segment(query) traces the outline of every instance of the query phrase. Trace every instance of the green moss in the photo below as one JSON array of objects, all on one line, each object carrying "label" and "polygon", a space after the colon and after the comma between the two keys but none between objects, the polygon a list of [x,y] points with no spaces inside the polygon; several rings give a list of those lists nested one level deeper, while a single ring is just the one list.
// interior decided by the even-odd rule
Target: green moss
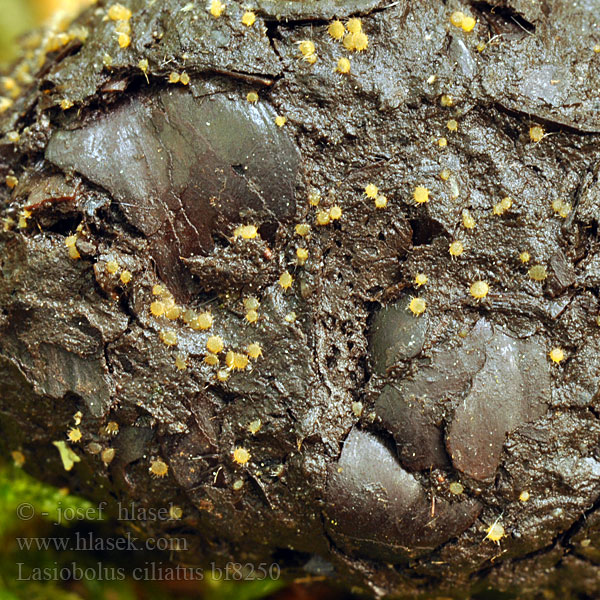
[{"label": "green moss", "polygon": [[21,0],[0,0],[0,13],[3,17],[0,20],[0,67],[15,58],[19,49],[19,46],[16,41],[18,37],[32,28],[35,24],[35,20],[33,16],[29,2]]},{"label": "green moss", "polygon": [[[99,561],[107,568],[124,566],[117,556],[98,555],[92,552],[57,551],[51,548],[43,551],[19,549],[18,538],[47,538],[54,537],[67,538],[76,535],[67,529],[53,525],[57,520],[58,512],[73,509],[90,516],[90,526],[97,526],[101,516],[88,501],[51,486],[39,482],[20,469],[12,465],[0,465],[0,600],[136,600],[142,597],[148,600],[170,600],[177,597],[156,581],[133,581],[127,572],[124,581],[98,581],[86,578],[76,584],[60,581],[29,581],[25,578],[35,569],[53,569],[71,566],[74,561],[81,569],[96,568]],[[256,600],[271,594],[285,585],[282,580],[248,581],[243,582],[206,579],[198,582],[198,598],[209,600]],[[30,505],[35,517],[31,519],[18,519],[18,507],[25,503]],[[113,528],[107,523],[108,529],[102,529],[95,533],[99,537],[108,530],[110,536]],[[76,520],[66,524],[74,529],[83,522]],[[19,563],[21,563],[21,580],[19,580]]]},{"label": "green moss", "polygon": [[17,530],[23,527],[24,522],[18,518],[17,507],[25,502],[31,505],[35,515],[53,523],[57,521],[59,509],[63,511],[73,509],[88,514],[97,520],[100,516],[90,502],[49,485],[44,484],[34,479],[20,469],[6,465],[0,468],[0,516],[0,537],[4,537],[10,530]]}]

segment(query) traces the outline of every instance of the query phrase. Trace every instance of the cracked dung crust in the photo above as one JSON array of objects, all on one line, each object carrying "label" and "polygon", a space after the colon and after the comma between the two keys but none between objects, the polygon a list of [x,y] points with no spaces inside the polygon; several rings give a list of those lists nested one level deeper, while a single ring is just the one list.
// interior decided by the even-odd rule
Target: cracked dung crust
[{"label": "cracked dung crust", "polygon": [[[198,4],[164,0],[138,10],[136,2],[121,1],[133,8],[131,45],[120,49],[102,2],[77,20],[90,35],[73,39],[57,53],[35,52],[12,73],[23,90],[0,116],[0,178],[0,214],[6,227],[0,233],[0,398],[3,449],[22,451],[28,471],[97,500],[120,498],[146,506],[180,505],[188,549],[181,561],[277,560],[290,576],[323,571],[347,586],[358,586],[374,595],[475,597],[487,587],[523,598],[598,596],[599,532],[600,272],[597,91],[600,79],[594,12],[588,4],[551,0],[546,11],[521,0],[460,5],[477,23],[470,33],[451,24],[449,7],[440,1],[344,4],[325,2],[287,4],[264,3],[252,28],[241,23],[242,6],[231,1],[217,20]],[[346,18],[351,12],[361,19],[368,47],[352,53],[327,33],[330,17]],[[81,443],[71,445],[82,461],[67,473],[51,442],[64,439],[77,411],[82,411]],[[166,478],[152,478],[148,468],[158,459],[169,465]],[[425,312],[418,317],[406,308],[415,295],[425,300]],[[135,523],[149,535],[165,535],[164,524]],[[475,280],[490,285],[482,300],[469,294]],[[485,536],[495,522],[505,531],[497,543]],[[387,199],[376,204],[364,191],[371,184]],[[528,276],[534,264],[547,270],[543,282]],[[567,358],[555,365],[547,354],[558,346]],[[415,205],[416,188],[427,188],[429,202]],[[315,58],[301,54],[299,42],[312,41]],[[348,74],[334,71],[342,55],[351,61]],[[448,253],[455,240],[465,248],[457,257]],[[512,202],[500,215],[494,208],[508,196]],[[114,437],[104,429],[111,420],[120,426]],[[427,274],[427,284],[415,288],[417,273]],[[476,226],[462,226],[467,209]],[[545,134],[531,141],[532,125]],[[28,84],[23,65],[37,76]]]}]

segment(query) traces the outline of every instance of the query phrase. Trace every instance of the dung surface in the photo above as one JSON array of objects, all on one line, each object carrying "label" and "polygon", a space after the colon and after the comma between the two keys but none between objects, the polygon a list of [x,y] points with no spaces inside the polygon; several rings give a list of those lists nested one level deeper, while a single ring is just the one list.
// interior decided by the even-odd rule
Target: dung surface
[{"label": "dung surface", "polygon": [[[254,25],[242,24],[243,7],[231,1],[217,19],[200,3],[131,0],[130,43],[121,47],[103,1],[79,17],[62,36],[54,30],[0,83],[0,215],[0,421],[3,450],[23,452],[29,472],[93,499],[130,502],[149,507],[181,506],[181,523],[135,522],[147,536],[185,535],[189,549],[178,557],[185,563],[277,561],[290,576],[318,572],[377,596],[478,598],[490,588],[505,598],[592,598],[600,595],[600,241],[597,234],[600,211],[600,36],[595,2],[487,2],[258,1]],[[367,48],[353,52],[357,38],[332,39],[327,28],[334,18],[360,17]],[[82,440],[70,445],[81,461],[67,472],[52,442],[65,439],[80,410]],[[450,23],[454,10],[477,19],[471,32]],[[153,477],[149,466],[160,457],[169,467],[165,478]],[[490,285],[484,298],[474,298],[469,291],[476,280]],[[416,187],[429,189],[428,203],[415,202]],[[341,57],[351,60],[348,74],[335,71]],[[500,540],[487,534],[494,522],[504,527]],[[413,314],[416,298],[425,301],[425,313]],[[551,350],[562,349],[563,360],[552,361]],[[450,244],[459,241],[463,250],[450,255]]]}]

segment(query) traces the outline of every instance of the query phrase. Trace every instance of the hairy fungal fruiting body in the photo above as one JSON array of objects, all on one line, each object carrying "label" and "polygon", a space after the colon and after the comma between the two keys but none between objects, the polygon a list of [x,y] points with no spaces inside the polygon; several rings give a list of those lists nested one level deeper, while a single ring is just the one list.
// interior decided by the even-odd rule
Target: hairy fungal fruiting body
[{"label": "hairy fungal fruiting body", "polygon": [[364,194],[369,198],[375,199],[377,196],[379,191],[378,187],[374,184],[370,183],[365,186],[364,190]]},{"label": "hairy fungal fruiting body", "polygon": [[246,351],[248,355],[251,359],[255,360],[262,356],[262,348],[259,343],[255,342],[254,342],[250,344],[249,344],[246,350]]},{"label": "hairy fungal fruiting body", "polygon": [[82,433],[80,429],[78,428],[70,428],[67,434],[68,439],[71,443],[75,443],[79,442],[82,438]]},{"label": "hairy fungal fruiting body", "polygon": [[376,208],[378,209],[382,209],[387,207],[388,201],[387,197],[385,195],[379,194],[375,199],[374,203]]},{"label": "hairy fungal fruiting body", "polygon": [[164,478],[168,473],[168,466],[163,460],[159,459],[154,459],[156,460],[152,460],[149,469],[149,471],[152,476],[159,478]]},{"label": "hairy fungal fruiting body", "polygon": [[225,4],[218,0],[212,0],[209,9],[210,14],[215,18],[219,18],[223,13],[225,9]]},{"label": "hairy fungal fruiting body", "polygon": [[293,278],[291,274],[286,270],[281,275],[278,282],[281,287],[285,290],[289,289],[291,286],[293,282]]},{"label": "hairy fungal fruiting body", "polygon": [[362,23],[361,19],[357,18],[351,18],[347,21],[346,26],[346,28],[349,32],[354,34],[362,31]]},{"label": "hairy fungal fruiting body", "polygon": [[549,357],[551,361],[557,364],[561,362],[566,358],[565,353],[562,348],[558,347],[554,347],[549,353]]},{"label": "hairy fungal fruiting body", "polygon": [[463,226],[467,229],[471,229],[475,228],[476,224],[476,222],[472,215],[468,209],[464,209],[462,212],[462,220]]},{"label": "hairy fungal fruiting body", "polygon": [[541,282],[545,280],[548,276],[547,270],[545,266],[537,264],[531,267],[528,271],[529,277],[535,281]]},{"label": "hairy fungal fruiting body", "polygon": [[360,31],[354,33],[349,33],[344,37],[343,42],[344,47],[348,50],[351,51],[361,52],[367,49],[369,42],[368,36],[364,32]]},{"label": "hairy fungal fruiting body", "polygon": [[345,33],[345,28],[342,22],[338,20],[336,20],[329,24],[328,29],[328,33],[333,39],[337,40],[341,40]]},{"label": "hairy fungal fruiting body", "polygon": [[531,142],[536,143],[540,142],[544,136],[544,128],[538,125],[535,125],[531,127],[529,131],[529,135]]},{"label": "hairy fungal fruiting body", "polygon": [[414,191],[413,195],[414,199],[417,204],[421,204],[429,202],[429,190],[422,186],[417,186]]},{"label": "hairy fungal fruiting body", "polygon": [[251,457],[251,456],[248,450],[242,447],[236,447],[233,452],[233,458],[234,462],[240,465],[244,465],[247,464]]},{"label": "hairy fungal fruiting body", "polygon": [[484,281],[479,280],[473,283],[470,288],[470,293],[473,298],[478,299],[482,299],[486,297],[489,291],[489,285]]},{"label": "hairy fungal fruiting body", "polygon": [[206,346],[207,350],[213,354],[217,354],[221,352],[224,348],[224,343],[221,337],[215,335],[211,336],[207,339]]},{"label": "hairy fungal fruiting body", "polygon": [[410,302],[408,307],[411,312],[416,316],[420,316],[425,312],[426,308],[426,303],[424,299],[419,297],[413,297]]},{"label": "hairy fungal fruiting body", "polygon": [[342,57],[338,59],[337,65],[335,70],[339,73],[341,74],[345,74],[349,73],[351,68],[351,64],[349,59],[345,57]]},{"label": "hairy fungal fruiting body", "polygon": [[460,11],[456,11],[451,14],[450,19],[451,24],[458,28],[459,28],[466,32],[471,32],[474,28],[476,24],[476,20],[471,16],[466,15]]},{"label": "hairy fungal fruiting body", "polygon": [[505,197],[498,203],[493,207],[493,215],[503,215],[511,209],[513,202],[510,197]]},{"label": "hairy fungal fruiting body", "polygon": [[317,59],[316,48],[314,42],[311,40],[303,40],[298,43],[299,50],[302,55],[304,61],[308,62],[310,64],[314,64]]},{"label": "hairy fungal fruiting body", "polygon": [[463,253],[464,249],[464,247],[461,241],[456,240],[452,242],[449,246],[449,252],[451,256],[455,257],[459,256]]},{"label": "hairy fungal fruiting body", "polygon": [[426,284],[428,280],[427,274],[423,273],[418,273],[415,277],[415,283],[416,287],[420,287]]},{"label": "hairy fungal fruiting body", "polygon": [[247,26],[247,27],[251,27],[255,22],[256,20],[256,15],[254,12],[250,11],[246,11],[243,15],[241,20],[243,24]]},{"label": "hairy fungal fruiting body", "polygon": [[485,539],[489,539],[490,541],[498,543],[506,535],[505,530],[503,526],[497,521],[487,528],[486,533]]}]

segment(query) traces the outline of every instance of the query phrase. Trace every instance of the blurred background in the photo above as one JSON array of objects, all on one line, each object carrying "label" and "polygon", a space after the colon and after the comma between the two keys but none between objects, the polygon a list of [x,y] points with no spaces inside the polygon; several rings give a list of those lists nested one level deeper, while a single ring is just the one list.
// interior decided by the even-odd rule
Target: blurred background
[{"label": "blurred background", "polygon": [[[250,580],[242,582],[211,579],[209,569],[205,570],[206,577],[202,581],[156,579],[148,581],[135,580],[132,576],[133,568],[148,569],[147,565],[154,563],[165,571],[173,566],[168,553],[153,552],[99,551],[74,551],[78,540],[113,540],[124,535],[125,531],[115,531],[115,524],[98,520],[74,519],[63,525],[57,525],[59,515],[76,510],[81,514],[92,514],[96,509],[89,502],[71,494],[68,489],[60,489],[43,484],[27,475],[19,466],[15,463],[0,460],[0,600],[183,600],[187,599],[212,600],[341,600],[348,597],[341,591],[335,591],[319,580],[307,585],[282,580]],[[63,567],[73,573],[73,564],[83,571],[98,572],[99,563],[104,573],[109,573],[107,581],[97,581],[89,574],[78,580],[65,578],[58,574]],[[36,515],[32,518],[18,518],[19,510],[24,504]],[[55,542],[68,544],[69,550],[57,550]],[[116,569],[122,569],[124,573],[110,579]],[[36,540],[40,540],[42,547],[49,541],[48,548],[40,549]],[[27,539],[31,542],[28,550]]]},{"label": "blurred background", "polygon": [[18,42],[19,37],[42,23],[59,10],[76,11],[87,5],[91,4],[93,0],[0,0],[0,70],[13,60],[17,54]]},{"label": "blurred background", "polygon": [[[131,574],[133,568],[144,564],[149,560],[168,566],[170,556],[157,553],[148,554],[107,552],[81,552],[59,551],[54,548],[42,549],[23,549],[22,538],[47,540],[53,538],[76,540],[78,536],[92,535],[94,539],[115,537],[114,524],[97,521],[76,520],[64,526],[55,525],[58,507],[85,510],[94,508],[86,501],[71,494],[68,489],[59,489],[41,483],[27,475],[21,468],[21,459],[17,451],[12,458],[0,458],[0,600],[171,600],[195,598],[203,600],[321,600],[341,600],[349,597],[341,591],[335,590],[320,581],[305,584],[275,580],[237,582],[206,579],[202,581],[134,581]],[[18,55],[19,39],[54,16],[59,11],[77,12],[95,0],[0,0],[0,77]],[[96,581],[92,579],[61,581],[52,575],[62,567],[70,567],[75,559],[78,567],[94,569],[100,561],[103,568],[124,568],[128,575],[123,581]],[[17,507],[23,503],[33,506],[36,516],[28,521],[17,518]],[[49,569],[50,578],[44,577],[45,581],[37,581],[31,575],[44,569]]]}]

